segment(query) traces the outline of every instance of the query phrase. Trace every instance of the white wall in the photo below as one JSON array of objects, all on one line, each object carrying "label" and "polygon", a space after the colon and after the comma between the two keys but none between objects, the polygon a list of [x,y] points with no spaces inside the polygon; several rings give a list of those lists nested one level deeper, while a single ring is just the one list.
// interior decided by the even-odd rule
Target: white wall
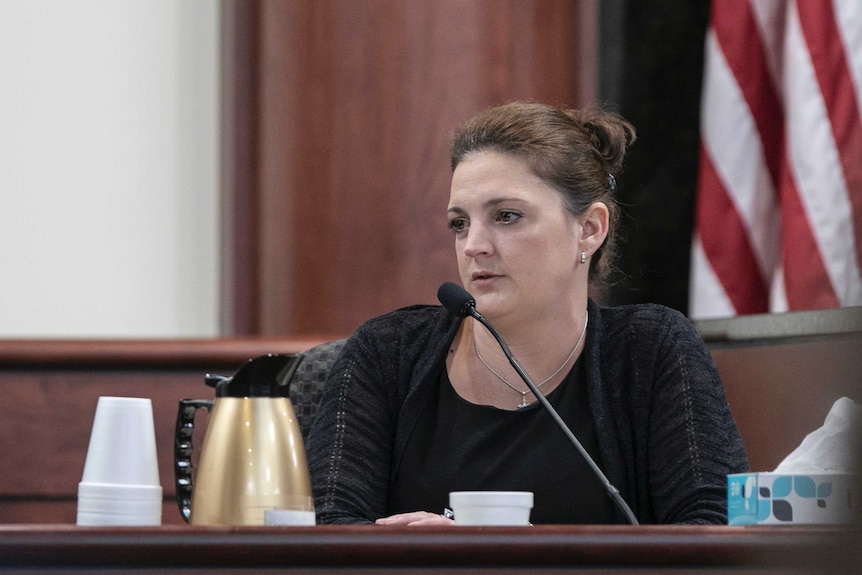
[{"label": "white wall", "polygon": [[0,0],[0,337],[145,337],[208,336],[218,334],[218,0]]}]

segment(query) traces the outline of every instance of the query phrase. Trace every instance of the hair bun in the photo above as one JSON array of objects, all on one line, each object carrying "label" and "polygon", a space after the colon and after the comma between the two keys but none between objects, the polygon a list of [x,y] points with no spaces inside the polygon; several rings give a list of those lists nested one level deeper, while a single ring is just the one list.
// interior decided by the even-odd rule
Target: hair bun
[{"label": "hair bun", "polygon": [[592,109],[570,111],[570,116],[576,116],[572,119],[582,124],[584,128],[590,135],[592,144],[605,167],[607,172],[611,174],[619,172],[621,168],[628,149],[636,140],[636,132],[634,126],[622,117],[615,113],[592,108]]}]

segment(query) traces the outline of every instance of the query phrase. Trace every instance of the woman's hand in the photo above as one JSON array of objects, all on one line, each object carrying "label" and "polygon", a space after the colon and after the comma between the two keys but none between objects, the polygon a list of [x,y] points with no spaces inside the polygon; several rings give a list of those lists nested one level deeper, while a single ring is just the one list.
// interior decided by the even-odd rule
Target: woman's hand
[{"label": "woman's hand", "polygon": [[400,525],[417,526],[440,525],[454,525],[454,521],[439,514],[435,514],[423,511],[398,514],[377,519],[375,523],[379,525]]}]

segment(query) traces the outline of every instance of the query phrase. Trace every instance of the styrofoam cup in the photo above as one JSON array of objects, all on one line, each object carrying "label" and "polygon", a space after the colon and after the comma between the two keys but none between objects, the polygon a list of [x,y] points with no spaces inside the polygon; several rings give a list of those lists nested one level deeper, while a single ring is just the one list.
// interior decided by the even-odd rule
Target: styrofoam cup
[{"label": "styrofoam cup", "polygon": [[151,400],[146,398],[103,397],[98,400],[82,478],[78,491],[78,525],[157,525],[161,523],[162,491],[159,476],[152,406]]},{"label": "styrofoam cup", "polygon": [[145,398],[117,397],[102,397],[98,399],[82,480],[86,483],[95,483],[129,485],[160,485],[151,399]]},{"label": "styrofoam cup", "polygon": [[293,510],[285,509],[273,509],[264,511],[265,525],[278,526],[312,526],[316,525],[316,516],[314,511]]},{"label": "styrofoam cup", "polygon": [[455,525],[518,526],[529,525],[530,513],[533,506],[534,496],[532,492],[498,491],[464,491],[449,493],[449,502],[454,514]]},{"label": "styrofoam cup", "polygon": [[162,512],[162,487],[90,483],[80,482],[78,488],[77,525],[160,525]]}]

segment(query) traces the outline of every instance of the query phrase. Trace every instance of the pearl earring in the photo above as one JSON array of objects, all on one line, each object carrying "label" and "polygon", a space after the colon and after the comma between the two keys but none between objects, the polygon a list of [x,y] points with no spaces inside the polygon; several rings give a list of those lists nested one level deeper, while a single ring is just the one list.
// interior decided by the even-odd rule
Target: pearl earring
[{"label": "pearl earring", "polygon": [[580,263],[582,264],[586,263],[587,255],[585,251],[581,251],[580,256]]}]

